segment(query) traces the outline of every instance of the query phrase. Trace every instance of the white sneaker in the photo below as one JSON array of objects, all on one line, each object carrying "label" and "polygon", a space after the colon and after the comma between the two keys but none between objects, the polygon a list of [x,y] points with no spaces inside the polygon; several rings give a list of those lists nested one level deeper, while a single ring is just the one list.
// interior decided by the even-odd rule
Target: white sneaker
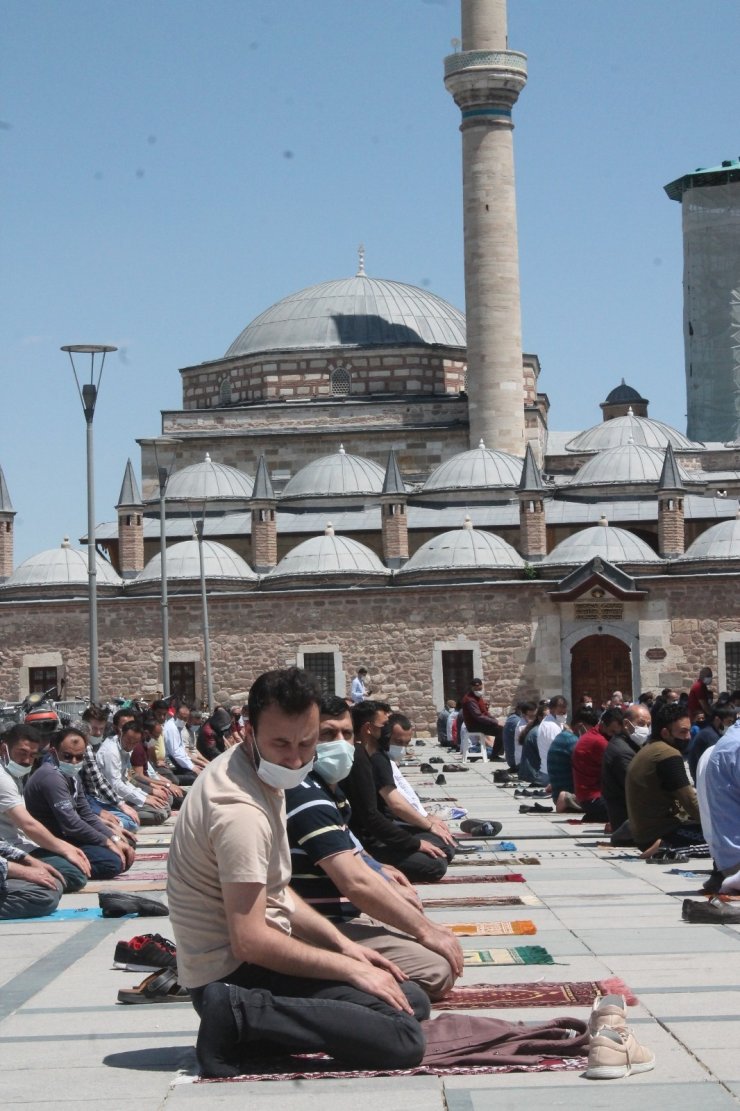
[{"label": "white sneaker", "polygon": [[611,994],[598,997],[594,1002],[589,1020],[588,1031],[590,1035],[595,1036],[603,1027],[614,1028],[625,1028],[627,1024],[625,999],[622,995]]},{"label": "white sneaker", "polygon": [[655,1063],[655,1057],[651,1051],[637,1043],[631,1031],[627,1027],[619,1028],[603,1027],[599,1033],[592,1038],[589,1050],[588,1066],[584,1077],[591,1079],[615,1079],[653,1070]]}]

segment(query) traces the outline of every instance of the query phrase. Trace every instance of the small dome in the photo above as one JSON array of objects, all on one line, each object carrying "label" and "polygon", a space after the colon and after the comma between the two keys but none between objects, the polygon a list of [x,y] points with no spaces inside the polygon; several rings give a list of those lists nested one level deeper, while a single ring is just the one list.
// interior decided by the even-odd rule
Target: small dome
[{"label": "small dome", "polygon": [[308,539],[289,551],[266,577],[266,582],[279,585],[282,580],[297,579],[302,580],[311,577],[336,576],[342,580],[336,585],[344,585],[348,578],[355,578],[359,581],[366,581],[368,577],[381,581],[391,575],[389,571],[369,548],[350,538],[335,535],[332,525],[328,525],[323,535]]},{"label": "small dome", "polygon": [[[566,485],[565,489],[592,487],[612,486],[617,484],[630,485],[649,484],[655,486],[659,483],[665,456],[665,451],[629,442],[624,444],[601,451],[584,463]],[[686,473],[679,467],[678,469],[682,479],[686,480]]]},{"label": "small dome", "polygon": [[710,527],[693,542],[681,558],[679,562],[707,560],[717,561],[724,560],[740,560],[740,509],[734,518],[718,523]]},{"label": "small dome", "polygon": [[[258,576],[240,555],[226,545],[205,539],[203,545],[204,570],[207,580],[247,580],[256,581]],[[167,548],[167,584],[180,580],[192,580],[200,578],[200,560],[197,540],[193,539],[174,544]],[[134,581],[136,585],[159,582],[161,578],[161,557],[158,552],[149,561]]]},{"label": "small dome", "polygon": [[[88,557],[87,550],[80,550],[72,547],[66,537],[60,547],[46,550],[31,556],[18,565],[2,585],[1,589],[88,586]],[[122,581],[110,564],[98,554],[96,560],[97,582],[98,587],[122,587]]]},{"label": "small dome", "polygon": [[466,518],[463,528],[448,531],[434,537],[419,548],[396,574],[401,576],[423,572],[444,571],[480,571],[524,568],[524,561],[512,546],[495,534],[473,528],[470,518]]},{"label": "small dome", "polygon": [[190,465],[171,474],[166,485],[166,499],[168,503],[177,502],[186,502],[199,503],[215,501],[245,501],[251,499],[253,487],[253,479],[245,473],[233,467],[213,462],[207,453],[203,462]]},{"label": "small dome", "polygon": [[582,432],[566,444],[566,450],[573,452],[596,452],[633,443],[640,446],[664,450],[669,443],[677,450],[700,449],[703,445],[691,441],[682,434],[668,425],[650,418],[637,416],[630,412],[626,415],[602,422]]},{"label": "small dome", "polygon": [[256,317],[235,340],[224,354],[226,358],[273,351],[394,346],[437,345],[464,349],[466,345],[464,314],[439,297],[425,290],[398,282],[371,278],[361,273],[351,278],[329,281],[303,289],[281,300]]},{"label": "small dome", "polygon": [[371,496],[380,494],[383,488],[384,472],[380,466],[368,459],[347,453],[341,444],[339,450],[333,454],[322,457],[302,467],[288,482],[282,492],[281,499],[335,496]]},{"label": "small dome", "polygon": [[599,524],[579,531],[560,542],[542,561],[542,565],[582,565],[597,556],[613,564],[660,563],[660,557],[642,540],[627,530],[609,525],[603,517]]},{"label": "small dome", "polygon": [[462,490],[500,488],[516,489],[522,476],[523,460],[504,452],[487,449],[481,439],[478,447],[456,455],[438,466],[431,474],[423,486],[422,493]]},{"label": "small dome", "polygon": [[620,384],[610,391],[602,405],[613,405],[637,403],[638,404],[648,404],[647,399],[641,397],[640,393],[632,387],[626,384],[623,378]]}]

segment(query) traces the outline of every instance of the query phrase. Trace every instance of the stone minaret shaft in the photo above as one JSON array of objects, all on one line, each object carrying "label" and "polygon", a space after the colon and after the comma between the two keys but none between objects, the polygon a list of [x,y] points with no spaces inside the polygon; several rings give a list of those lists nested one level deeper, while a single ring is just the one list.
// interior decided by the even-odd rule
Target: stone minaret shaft
[{"label": "stone minaret shaft", "polygon": [[527,80],[526,56],[508,50],[506,0],[462,0],[462,51],[445,58],[445,85],[461,110],[466,308],[470,444],[473,448],[482,438],[488,448],[504,450],[521,457],[525,451],[524,404],[518,251],[514,170],[512,108]]}]

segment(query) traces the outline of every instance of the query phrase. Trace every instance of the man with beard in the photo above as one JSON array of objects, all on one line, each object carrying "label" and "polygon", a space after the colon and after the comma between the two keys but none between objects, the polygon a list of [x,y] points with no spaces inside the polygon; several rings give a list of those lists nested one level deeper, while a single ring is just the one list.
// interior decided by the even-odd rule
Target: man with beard
[{"label": "man with beard", "polygon": [[695,788],[689,782],[683,756],[691,737],[691,722],[686,708],[678,703],[664,706],[654,725],[651,739],[636,753],[627,770],[626,797],[629,822],[635,843],[647,855],[662,847],[680,847],[703,842],[698,802]]}]

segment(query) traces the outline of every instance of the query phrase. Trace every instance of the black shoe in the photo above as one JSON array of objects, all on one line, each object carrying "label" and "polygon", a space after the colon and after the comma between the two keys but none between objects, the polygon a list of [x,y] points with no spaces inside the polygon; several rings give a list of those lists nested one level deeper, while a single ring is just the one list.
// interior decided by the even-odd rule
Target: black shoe
[{"label": "black shoe", "polygon": [[469,769],[465,766],[454,764],[443,764],[442,769],[444,772],[453,773],[467,772]]},{"label": "black shoe", "polygon": [[132,938],[129,942],[121,941],[117,943],[114,955],[114,968],[135,972],[156,971],[162,969],[177,970],[176,949],[174,943],[158,934],[146,934]]},{"label": "black shoe", "polygon": [[420,772],[427,774],[432,774],[434,771],[434,769],[430,763],[422,763],[419,768]]},{"label": "black shoe", "polygon": [[506,769],[498,769],[493,772],[493,782],[501,784],[506,784],[514,782],[514,778]]},{"label": "black shoe", "polygon": [[538,814],[553,813],[554,808],[550,806],[545,806],[539,803],[535,803],[531,805],[525,804],[519,806],[519,813],[524,814],[533,813]]},{"label": "black shoe", "polygon": [[435,783],[438,785],[445,785],[447,781],[444,775],[440,773],[436,778]]},{"label": "black shoe", "polygon": [[136,915],[144,917],[169,916],[169,911],[166,905],[158,901],[131,894],[108,892],[100,892],[99,897],[99,904],[104,918],[117,918],[129,915]]},{"label": "black shoe", "polygon": [[429,761],[430,764],[444,764],[444,759],[439,757],[432,757]]},{"label": "black shoe", "polygon": [[732,905],[713,899],[702,902],[686,899],[682,903],[682,920],[693,923],[714,923],[718,924],[733,923],[740,923],[740,906]]}]

